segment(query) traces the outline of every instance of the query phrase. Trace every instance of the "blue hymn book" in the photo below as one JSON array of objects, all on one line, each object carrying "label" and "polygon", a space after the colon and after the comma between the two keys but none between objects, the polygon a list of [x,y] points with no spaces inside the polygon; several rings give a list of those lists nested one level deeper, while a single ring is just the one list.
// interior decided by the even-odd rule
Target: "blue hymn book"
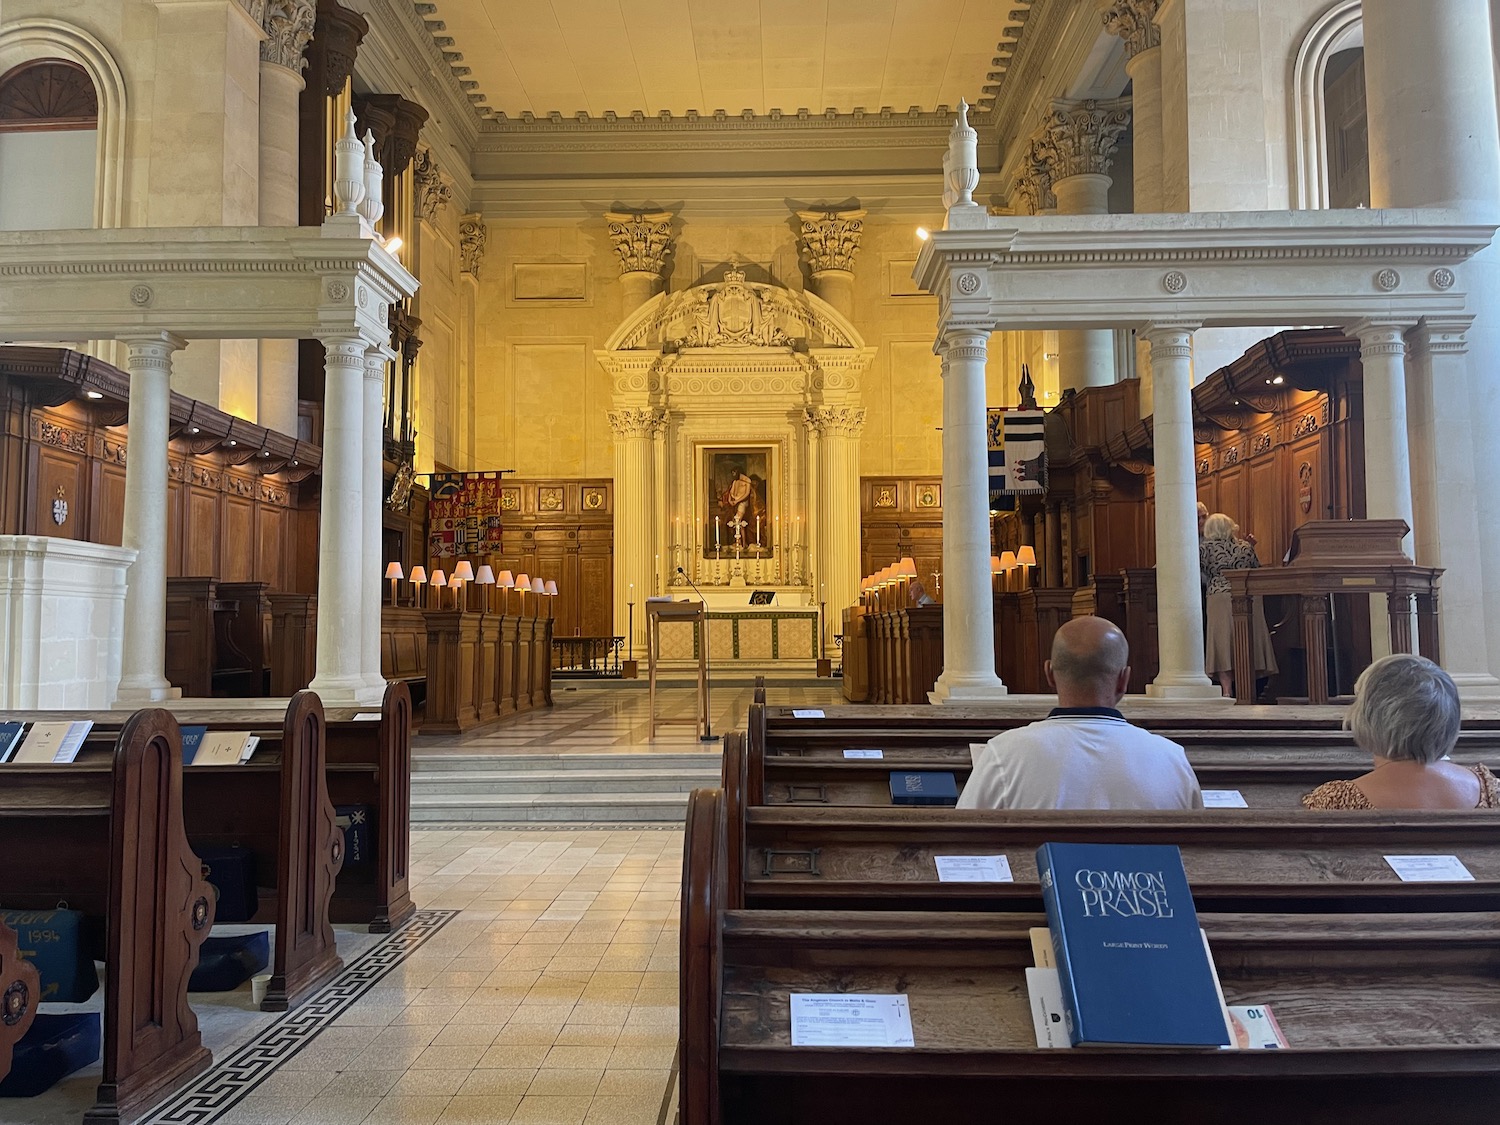
[{"label": "blue hymn book", "polygon": [[1037,852],[1037,864],[1062,990],[1064,1013],[1072,1045],[1219,1047],[1229,1044],[1220,998],[1177,846],[1158,845],[1045,844]]},{"label": "blue hymn book", "polygon": [[950,772],[928,771],[909,772],[893,771],[889,774],[892,805],[916,805],[955,806],[959,797],[954,775]]}]

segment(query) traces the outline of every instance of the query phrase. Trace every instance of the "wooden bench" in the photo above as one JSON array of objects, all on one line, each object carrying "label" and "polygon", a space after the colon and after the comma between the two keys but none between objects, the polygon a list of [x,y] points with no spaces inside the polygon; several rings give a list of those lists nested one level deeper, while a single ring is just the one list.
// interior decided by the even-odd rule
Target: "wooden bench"
[{"label": "wooden bench", "polygon": [[0,884],[7,907],[50,911],[62,900],[102,925],[102,959],[105,964],[102,1078],[89,1120],[120,1120],[146,1107],[210,1065],[187,995],[187,984],[214,917],[214,896],[184,829],[180,735],[176,721],[168,712],[151,708],[127,719],[109,756],[94,755],[70,765],[0,765]]},{"label": "wooden bench", "polygon": [[372,933],[386,933],[407,921],[416,909],[410,895],[411,768],[412,700],[405,682],[388,682],[377,721],[354,719],[359,710],[341,709],[327,713],[327,786],[334,805],[361,805],[369,807],[371,854],[366,863],[345,866],[338,879],[330,909],[333,922],[368,924]]},{"label": "wooden bench", "polygon": [[[1006,1120],[1308,1123],[1489,1122],[1500,1094],[1500,949],[1492,939],[1500,914],[1201,915],[1228,1002],[1269,1004],[1293,1048],[1277,1052],[1035,1048],[1023,969],[1033,963],[1028,929],[1046,922],[1037,914],[905,911],[736,910],[728,900],[725,799],[720,791],[698,790],[689,800],[682,894],[680,1036],[681,1125],[791,1125],[847,1120],[875,1124],[994,1120],[1001,1105]],[[902,993],[908,997],[916,1049],[833,1049],[790,1046],[789,993]]]},{"label": "wooden bench", "polygon": [[[328,908],[344,857],[344,837],[336,822],[326,783],[324,718],[317,694],[303,691],[293,697],[283,715],[263,709],[237,713],[199,710],[181,716],[185,724],[205,726],[211,731],[250,731],[262,739],[249,763],[231,766],[190,766],[182,769],[183,819],[190,843],[195,848],[241,846],[253,854],[260,899],[250,923],[276,926],[270,980],[262,1006],[263,1011],[285,1011],[319,988],[341,969]],[[26,721],[88,718],[95,722],[73,767],[105,762],[111,741],[128,719],[119,713],[49,713],[14,715]]]},{"label": "wooden bench", "polygon": [[[751,779],[753,758],[739,733],[725,735],[724,780],[730,902],[737,907],[758,902],[790,908],[804,904],[959,909],[1039,909],[1041,900],[1034,859],[1036,849],[1047,840],[1112,843],[1166,843],[1179,845],[1201,910],[1500,910],[1500,819],[1479,812],[1323,813],[1277,808],[1131,812],[970,810],[889,807],[888,788],[884,807],[782,806],[761,800]],[[1385,854],[1457,854],[1476,877],[1473,883],[1403,883],[1382,859]],[[940,883],[934,855],[1006,855],[1016,882],[1008,884]]]},{"label": "wooden bench", "polygon": [[40,997],[40,984],[37,971],[30,961],[20,958],[16,933],[0,921],[0,1080],[10,1071],[13,1049],[33,1023]]}]

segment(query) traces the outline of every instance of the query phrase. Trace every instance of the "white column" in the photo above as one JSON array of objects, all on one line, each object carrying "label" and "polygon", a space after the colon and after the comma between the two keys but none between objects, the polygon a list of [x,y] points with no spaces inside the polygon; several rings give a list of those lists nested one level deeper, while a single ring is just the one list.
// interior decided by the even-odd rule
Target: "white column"
[{"label": "white column", "polygon": [[[1463,384],[1467,370],[1467,349],[1464,334],[1472,319],[1465,317],[1444,321],[1427,320],[1408,335],[1410,361],[1407,372],[1408,434],[1410,441],[1416,558],[1426,565],[1437,566],[1454,576],[1482,573],[1472,421],[1466,396],[1450,390]],[[1481,585],[1459,579],[1442,583],[1439,601],[1441,661],[1466,701],[1494,701],[1500,698],[1500,683],[1490,671]]]},{"label": "white column", "polygon": [[[1061,388],[1080,390],[1088,387],[1112,385],[1116,380],[1113,332],[1109,330],[1059,330],[1059,375]],[[1085,173],[1054,181],[1053,187],[1058,215],[1108,214],[1108,193],[1112,180],[1107,174]]]},{"label": "white column", "polygon": [[115,702],[121,705],[137,705],[181,696],[165,677],[165,630],[168,523],[168,448],[170,421],[170,382],[172,354],[185,346],[186,341],[166,331],[119,338],[126,346],[130,385],[128,411],[129,453],[126,468],[122,546],[138,552],[127,572],[121,674]]},{"label": "white column", "polygon": [[362,438],[362,548],[359,574],[362,585],[362,673],[368,685],[384,694],[386,683],[381,668],[381,596],[386,560],[383,556],[383,413],[386,364],[393,353],[386,347],[374,347],[366,351],[364,360]]},{"label": "white column", "polygon": [[[1360,339],[1363,376],[1364,445],[1366,517],[1370,519],[1399,519],[1414,528],[1407,416],[1404,333],[1410,324],[1363,322],[1349,327],[1345,332]],[[1391,652],[1386,597],[1372,594],[1369,598],[1371,653],[1377,659]],[[1414,559],[1412,535],[1402,538],[1402,550]]]},{"label": "white column", "polygon": [[[644,659],[645,616],[644,599],[654,593],[651,576],[653,538],[650,531],[652,450],[650,436],[655,413],[649,406],[609,411],[609,419],[615,439],[615,588],[617,632],[624,634],[628,626],[627,602],[634,600],[634,647],[640,659]],[[693,558],[683,564],[692,577]]]},{"label": "white column", "polygon": [[[1446,0],[1440,5],[1414,5],[1401,0],[1364,0],[1363,13],[1372,206],[1381,207],[1438,206],[1457,209],[1463,222],[1500,221],[1500,134],[1497,117],[1489,6],[1485,0]],[[1462,378],[1443,383],[1442,395],[1467,402],[1469,417],[1481,424],[1500,415],[1500,303],[1500,251],[1493,246],[1477,254],[1458,271],[1475,321],[1467,334],[1468,361]],[[1500,479],[1500,444],[1474,433],[1474,480],[1485,483],[1471,500],[1441,492],[1436,500],[1445,510],[1473,502],[1477,509],[1480,567],[1460,574],[1450,569],[1443,579],[1444,598],[1459,585],[1481,591],[1491,673],[1500,672],[1500,495],[1493,483]],[[1429,437],[1435,443],[1445,439],[1439,429]],[[1428,284],[1419,274],[1412,284]],[[1446,511],[1443,519],[1462,518]]]},{"label": "white column", "polygon": [[315,675],[309,686],[321,696],[325,706],[346,706],[378,702],[379,696],[364,675],[365,645],[365,588],[362,571],[376,566],[378,558],[367,559],[364,531],[364,388],[367,342],[359,337],[324,337],[326,358]]},{"label": "white column", "polygon": [[[262,58],[260,66],[260,172],[259,223],[271,226],[296,226],[298,222],[298,191],[299,95],[305,84],[301,74],[285,65]],[[257,416],[259,424],[295,438],[297,432],[298,388],[298,343],[293,338],[260,341]]]},{"label": "white column", "polygon": [[1223,699],[1219,688],[1211,684],[1204,671],[1203,619],[1200,592],[1191,389],[1193,334],[1198,324],[1166,323],[1149,325],[1143,334],[1149,340],[1155,381],[1155,412],[1153,429],[1159,672],[1147,689],[1148,696],[1163,699]]},{"label": "white column", "polygon": [[1132,82],[1133,124],[1133,184],[1135,213],[1155,213],[1163,210],[1163,194],[1162,55],[1158,40],[1157,44],[1138,52],[1126,62],[1126,71]]},{"label": "white column", "polygon": [[859,546],[859,445],[865,410],[848,406],[819,407],[817,415],[822,463],[820,474],[819,515],[822,548],[815,570],[809,577],[813,603],[826,599],[828,605],[839,609],[854,604],[858,596],[860,551]]},{"label": "white column", "polygon": [[957,329],[948,331],[941,344],[944,383],[942,456],[943,460],[943,541],[944,669],[929,697],[936,703],[959,703],[1004,697],[1008,691],[996,673],[989,542],[989,515],[985,376],[988,330]]}]

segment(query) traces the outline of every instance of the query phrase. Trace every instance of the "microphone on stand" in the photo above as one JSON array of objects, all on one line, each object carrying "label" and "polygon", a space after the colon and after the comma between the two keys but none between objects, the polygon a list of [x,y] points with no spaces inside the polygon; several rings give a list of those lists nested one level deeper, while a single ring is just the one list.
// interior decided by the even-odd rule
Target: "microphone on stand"
[{"label": "microphone on stand", "polygon": [[700,737],[700,741],[717,741],[720,736],[714,736],[711,731],[711,713],[709,705],[709,675],[710,651],[708,643],[708,630],[709,626],[706,614],[707,605],[706,600],[682,566],[677,566],[677,571],[698,596],[705,609],[705,615],[703,623],[704,667],[704,734]]}]

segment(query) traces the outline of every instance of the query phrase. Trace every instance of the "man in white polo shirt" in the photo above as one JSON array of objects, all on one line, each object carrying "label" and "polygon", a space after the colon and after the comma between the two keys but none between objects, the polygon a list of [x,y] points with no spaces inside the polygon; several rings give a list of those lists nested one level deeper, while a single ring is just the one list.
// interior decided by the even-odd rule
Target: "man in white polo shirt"
[{"label": "man in white polo shirt", "polygon": [[1116,708],[1129,681],[1128,644],[1121,631],[1105,619],[1089,616],[1071,619],[1057,631],[1045,670],[1048,682],[1057,692],[1059,705],[1044,719],[997,736],[977,755],[973,772],[958,801],[958,808],[1052,809],[1202,809],[1201,789],[1180,745],[1128,723]]}]

